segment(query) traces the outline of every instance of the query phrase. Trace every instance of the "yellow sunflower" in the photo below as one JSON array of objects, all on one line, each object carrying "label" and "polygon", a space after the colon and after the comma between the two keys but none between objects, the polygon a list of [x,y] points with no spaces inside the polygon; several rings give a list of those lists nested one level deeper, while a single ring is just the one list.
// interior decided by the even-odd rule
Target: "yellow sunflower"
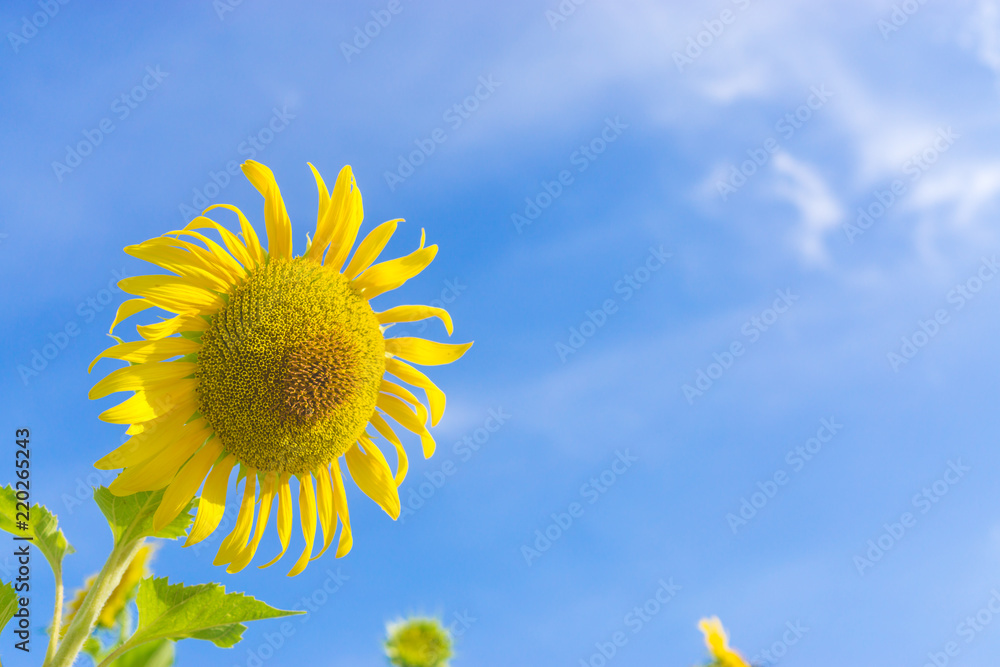
[{"label": "yellow sunflower", "polygon": [[[127,253],[177,274],[129,277],[118,284],[127,293],[140,297],[123,302],[112,325],[154,306],[175,316],[137,329],[143,340],[117,344],[97,356],[131,362],[98,382],[89,393],[92,400],[126,390],[136,394],[100,415],[104,421],[128,425],[129,440],[94,464],[101,469],[125,468],[108,488],[117,495],[166,489],[154,519],[155,527],[165,526],[181,512],[204,484],[186,547],[207,538],[221,523],[233,468],[239,464],[234,488],[244,481],[241,506],[232,532],[222,542],[214,563],[233,573],[246,567],[255,554],[274,507],[281,552],[264,567],[280,559],[288,548],[293,522],[292,478],[298,479],[298,504],[305,549],[288,576],[296,575],[331,545],[340,521],[337,557],[345,555],[353,544],[340,460],[342,456],[356,485],[395,519],[401,510],[397,489],[407,472],[407,455],[387,417],[420,437],[425,458],[431,456],[436,446],[426,424],[436,425],[445,409],[445,395],[426,375],[409,364],[434,365],[456,362],[472,344],[447,344],[411,337],[384,338],[391,324],[438,317],[452,334],[451,317],[444,309],[406,304],[375,313],[369,300],[399,287],[430,265],[438,246],[423,246],[406,256],[374,264],[401,220],[386,221],[368,233],[351,255],[363,218],[362,199],[349,165],[342,169],[331,194],[311,163],[320,197],[316,231],[303,256],[293,257],[291,223],[272,171],[258,162],[246,161],[241,170],[265,199],[266,251],[243,212],[231,205],[214,205],[237,213],[243,238],[203,215],[182,229],[125,249]],[[398,462],[394,473],[367,429],[369,425],[395,447]],[[386,375],[425,391],[429,411],[411,391]],[[324,536],[321,550],[313,557],[317,517]],[[215,229],[226,248],[200,233],[198,229]]]},{"label": "yellow sunflower", "polygon": [[702,619],[699,623],[699,628],[704,635],[706,644],[715,661],[713,664],[722,667],[750,667],[739,653],[730,648],[726,631],[718,617]]}]

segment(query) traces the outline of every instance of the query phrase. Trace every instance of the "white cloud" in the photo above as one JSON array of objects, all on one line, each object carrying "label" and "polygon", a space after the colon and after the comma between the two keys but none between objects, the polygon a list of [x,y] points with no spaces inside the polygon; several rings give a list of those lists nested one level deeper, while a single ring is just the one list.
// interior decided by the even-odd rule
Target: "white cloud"
[{"label": "white cloud", "polygon": [[828,231],[836,226],[843,216],[843,211],[838,201],[816,169],[782,151],[775,155],[773,161],[774,168],[778,175],[778,181],[775,186],[775,193],[790,202],[798,209],[800,216],[800,224],[794,233],[795,243],[802,257],[806,262],[816,264],[827,264],[828,257],[824,244],[824,237]]}]

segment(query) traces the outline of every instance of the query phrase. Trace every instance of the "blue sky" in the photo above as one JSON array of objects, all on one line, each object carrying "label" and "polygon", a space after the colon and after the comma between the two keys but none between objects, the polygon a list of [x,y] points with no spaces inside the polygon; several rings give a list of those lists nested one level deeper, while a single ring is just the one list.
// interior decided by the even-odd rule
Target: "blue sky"
[{"label": "blue sky", "polygon": [[[462,630],[455,665],[600,665],[599,646],[624,638],[607,665],[692,665],[704,657],[695,621],[718,613],[747,657],[791,667],[922,665],[953,646],[950,664],[993,666],[1000,651],[1000,623],[988,606],[1000,583],[997,374],[999,136],[1000,2],[873,1],[515,2],[493,7],[377,1],[336,10],[326,3],[205,2],[121,9],[67,2],[37,30],[24,27],[41,5],[18,0],[2,7],[0,254],[4,288],[1,423],[33,431],[34,498],[55,510],[77,552],[65,561],[69,588],[100,567],[111,538],[87,492],[96,459],[121,441],[122,430],[96,419],[109,401],[88,402],[88,362],[108,344],[104,333],[122,296],[113,282],[149,271],[121,248],[183,225],[185,211],[209,201],[239,205],[263,231],[263,199],[226,165],[252,156],[273,168],[290,210],[299,251],[315,222],[316,195],[307,160],[330,178],[351,163],[366,202],[366,229],[388,218],[407,218],[387,252],[410,251],[423,228],[442,249],[432,267],[383,303],[445,302],[456,323],[454,340],[477,342],[462,362],[433,372],[450,399],[432,460],[414,456],[401,496],[413,512],[395,523],[355,488],[348,488],[356,545],[345,559],[325,556],[291,581],[280,567],[228,575],[210,564],[215,549],[196,551],[166,542],[155,560],[156,573],[190,583],[218,580],[285,609],[325,599],[264,664],[379,665],[383,624],[402,613],[437,613]],[[193,640],[179,645],[179,665],[250,665],[280,624],[263,622],[230,652]],[[9,632],[0,645],[6,665],[38,665],[51,604],[49,575],[35,563],[35,660],[13,655]],[[36,352],[63,342],[37,374],[26,373]],[[440,324],[405,328],[444,340]],[[277,549],[273,532],[260,550]]]}]

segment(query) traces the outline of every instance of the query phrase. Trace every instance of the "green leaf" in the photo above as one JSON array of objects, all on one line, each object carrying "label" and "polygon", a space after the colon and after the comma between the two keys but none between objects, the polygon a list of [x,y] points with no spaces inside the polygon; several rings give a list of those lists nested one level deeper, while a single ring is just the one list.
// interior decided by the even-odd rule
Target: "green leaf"
[{"label": "green leaf", "polygon": [[171,539],[184,536],[192,520],[190,513],[193,502],[169,524],[159,531],[153,531],[153,516],[163,496],[163,490],[151,492],[142,492],[127,496],[116,496],[105,487],[100,487],[93,492],[95,500],[108,522],[117,544],[146,537],[153,537]]},{"label": "green leaf", "polygon": [[10,583],[0,582],[0,632],[12,618],[18,609],[17,596],[13,587]]},{"label": "green leaf", "polygon": [[175,640],[190,638],[208,640],[223,648],[229,648],[239,642],[245,629],[244,622],[289,616],[305,612],[279,610],[242,593],[227,593],[222,585],[213,583],[188,586],[181,584],[169,584],[168,578],[145,578],[140,584],[136,600],[139,617],[137,630],[124,646],[130,649],[145,643],[165,638]]},{"label": "green leaf", "polygon": [[0,529],[19,537],[29,537],[33,539],[29,543],[37,547],[45,557],[54,571],[60,569],[63,558],[74,550],[58,527],[57,517],[42,505],[36,504],[30,507],[27,530],[20,530],[17,526],[17,496],[15,490],[8,485],[0,488]]},{"label": "green leaf", "polygon": [[165,639],[147,643],[125,653],[109,663],[108,667],[169,667],[174,664],[175,652],[175,642]]}]

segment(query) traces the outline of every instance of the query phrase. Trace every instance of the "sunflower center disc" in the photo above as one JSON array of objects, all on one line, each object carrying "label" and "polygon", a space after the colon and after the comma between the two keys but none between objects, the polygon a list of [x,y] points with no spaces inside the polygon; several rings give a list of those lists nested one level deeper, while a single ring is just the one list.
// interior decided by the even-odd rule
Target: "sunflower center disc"
[{"label": "sunflower center disc", "polygon": [[384,342],[375,313],[339,272],[302,259],[282,260],[271,259],[228,295],[228,303],[214,317],[203,335],[198,368],[200,410],[226,448],[240,462],[264,471],[283,471],[296,474],[312,470],[346,452],[363,431],[374,409],[384,369]]}]

